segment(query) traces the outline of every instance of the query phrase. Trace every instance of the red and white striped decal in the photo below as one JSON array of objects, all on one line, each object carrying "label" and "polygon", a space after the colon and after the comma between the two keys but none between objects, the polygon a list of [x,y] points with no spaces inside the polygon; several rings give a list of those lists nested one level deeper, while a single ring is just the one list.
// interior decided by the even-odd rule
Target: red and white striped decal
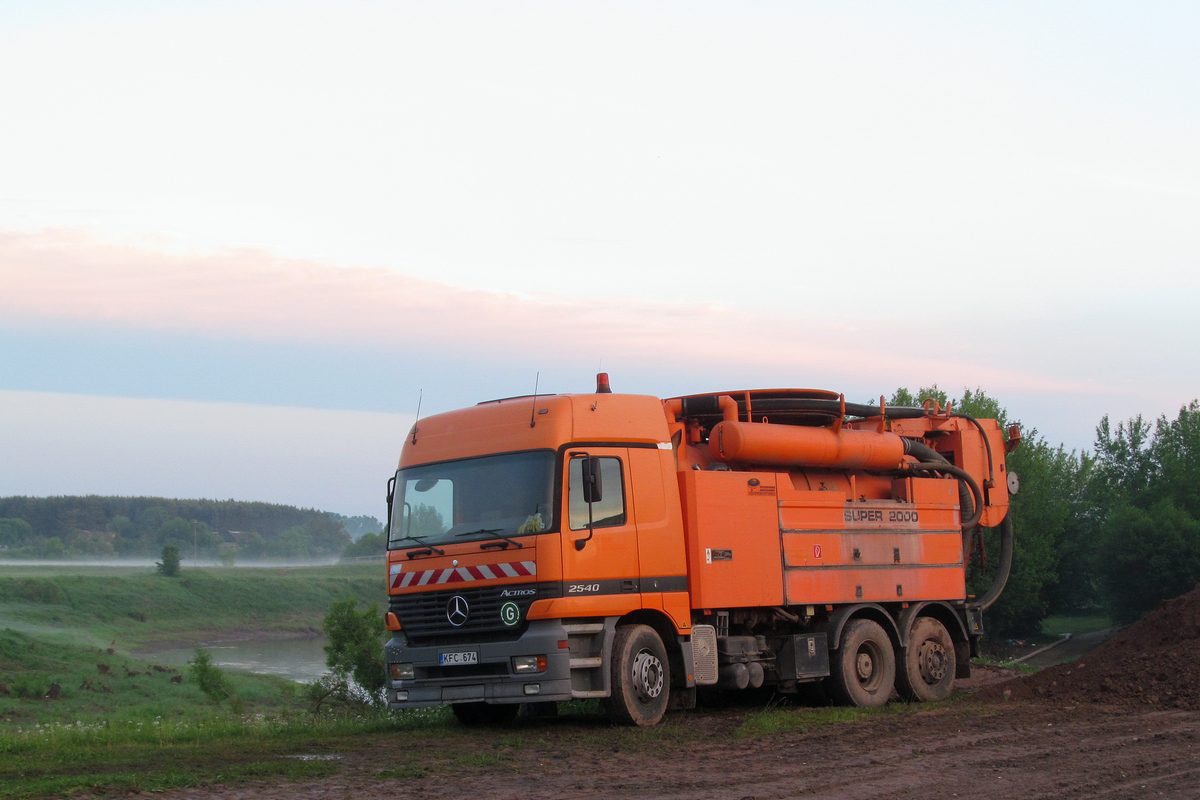
[{"label": "red and white striped decal", "polygon": [[470,581],[520,577],[531,577],[536,575],[536,561],[524,561],[408,572],[403,571],[403,564],[391,564],[391,588],[395,589],[416,586],[436,585]]}]

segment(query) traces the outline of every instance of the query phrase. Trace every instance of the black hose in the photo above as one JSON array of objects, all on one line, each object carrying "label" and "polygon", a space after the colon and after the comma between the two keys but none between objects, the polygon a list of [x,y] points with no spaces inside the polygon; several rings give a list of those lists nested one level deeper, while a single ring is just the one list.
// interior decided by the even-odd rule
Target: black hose
[{"label": "black hose", "polygon": [[952,416],[968,420],[976,427],[984,442],[988,460],[988,467],[989,471],[988,480],[994,485],[995,480],[992,449],[989,439],[981,424],[975,418],[965,414],[954,412]]},{"label": "black hose", "polygon": [[967,471],[943,461],[924,461],[916,464],[908,465],[908,469],[941,472],[955,476],[968,485],[973,496],[974,506],[969,518],[962,520],[962,527],[965,532],[977,525],[982,516],[984,504],[981,490],[974,478]]},{"label": "black hose", "polygon": [[[924,462],[935,462],[950,465],[949,461],[940,453],[916,440],[904,438],[905,455],[911,455]],[[982,493],[978,494],[980,501],[976,502],[971,490],[964,480],[959,480],[958,485],[961,517],[965,519],[974,517],[976,509],[982,508]],[[964,522],[963,529],[963,546],[966,553],[969,544],[970,528]]]},{"label": "black hose", "polygon": [[971,604],[971,608],[981,611],[987,609],[997,600],[1004,588],[1010,575],[1014,548],[1014,535],[1011,510],[1000,523],[1001,547],[1000,562],[997,573],[988,591],[980,598]]},{"label": "black hose", "polygon": [[[838,416],[844,412],[847,416],[859,417],[879,417],[879,405],[852,403],[844,403],[844,410],[841,401],[835,399],[786,397],[788,398],[763,398],[754,401],[755,412],[791,411],[795,410],[831,412]],[[885,417],[893,419],[913,419],[925,417],[927,413],[923,407],[887,406],[885,410]],[[709,411],[705,413],[718,413],[715,411]]]}]

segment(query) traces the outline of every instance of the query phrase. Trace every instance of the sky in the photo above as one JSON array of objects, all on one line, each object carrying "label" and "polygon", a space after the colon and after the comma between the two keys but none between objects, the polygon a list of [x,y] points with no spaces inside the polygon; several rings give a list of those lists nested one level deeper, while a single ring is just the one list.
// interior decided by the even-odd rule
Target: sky
[{"label": "sky", "polygon": [[794,386],[834,389],[859,402],[904,387],[983,388],[1027,427],[1072,450],[1090,447],[1099,418],[1170,415],[1199,395],[1200,343],[1195,311],[1200,290],[1200,6],[1183,3],[942,3],[108,2],[7,0],[0,11],[0,495],[117,494],[262,500],[382,517],[383,490],[420,400],[422,415],[534,390],[589,391],[602,368],[618,390],[665,396],[722,389]]}]

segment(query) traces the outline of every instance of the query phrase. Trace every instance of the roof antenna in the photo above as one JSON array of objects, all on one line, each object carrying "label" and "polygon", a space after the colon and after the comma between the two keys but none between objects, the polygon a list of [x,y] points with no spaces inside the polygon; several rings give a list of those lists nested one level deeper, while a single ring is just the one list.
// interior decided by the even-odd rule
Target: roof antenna
[{"label": "roof antenna", "polygon": [[421,404],[423,397],[423,389],[419,389],[419,394],[418,405],[412,431],[412,437],[411,441],[414,445],[416,442],[416,436],[418,431],[417,422],[419,419]]},{"label": "roof antenna", "polygon": [[533,394],[533,405],[531,412],[530,427],[533,428],[536,424],[536,402],[538,395],[538,387],[540,379],[540,371],[535,374],[535,390]]}]

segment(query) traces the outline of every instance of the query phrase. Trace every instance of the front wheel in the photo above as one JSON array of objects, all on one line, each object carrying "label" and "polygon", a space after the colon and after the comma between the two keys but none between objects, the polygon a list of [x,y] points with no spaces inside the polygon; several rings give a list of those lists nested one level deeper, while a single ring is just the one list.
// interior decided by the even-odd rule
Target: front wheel
[{"label": "front wheel", "polygon": [[877,707],[886,704],[894,688],[896,673],[896,661],[891,641],[880,624],[866,619],[855,619],[846,624],[843,630],[840,647],[835,652],[828,685],[835,698],[845,704],[861,707]]},{"label": "front wheel", "polygon": [[480,726],[507,725],[515,720],[521,707],[517,704],[491,704],[483,702],[476,703],[458,703],[452,705],[452,712],[459,722],[467,726],[476,727]]},{"label": "front wheel", "polygon": [[605,702],[607,712],[611,719],[622,724],[645,726],[654,725],[662,719],[668,704],[670,680],[667,654],[661,639],[654,629],[645,625],[630,625],[617,628],[614,641],[611,665],[611,695]]}]

